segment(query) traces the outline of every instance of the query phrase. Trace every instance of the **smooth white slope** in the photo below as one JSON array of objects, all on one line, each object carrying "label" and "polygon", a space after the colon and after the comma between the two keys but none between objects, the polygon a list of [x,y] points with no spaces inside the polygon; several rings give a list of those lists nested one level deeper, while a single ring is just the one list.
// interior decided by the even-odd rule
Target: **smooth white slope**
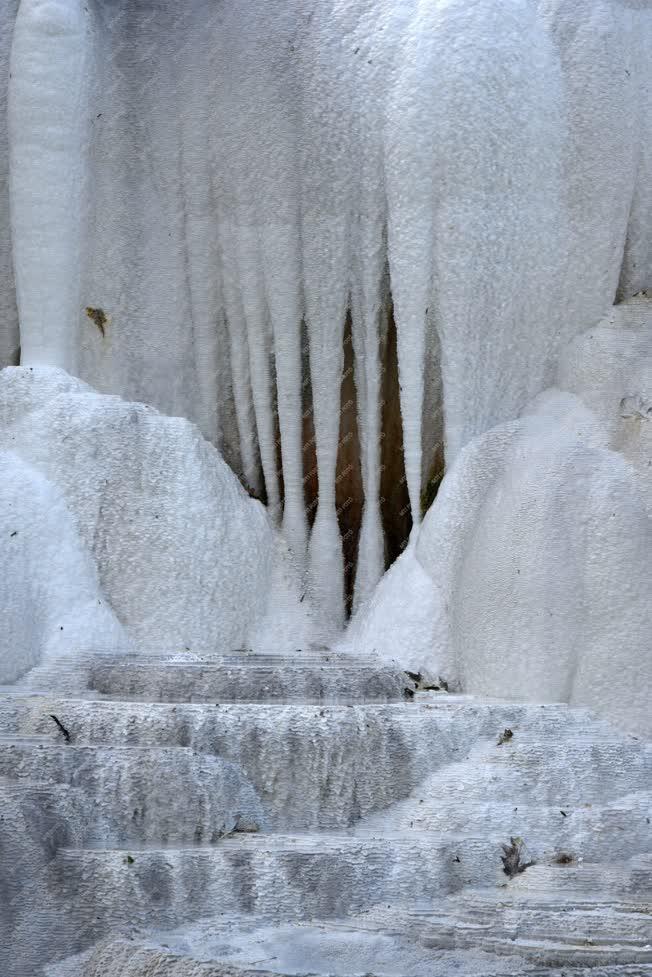
[{"label": "smooth white slope", "polygon": [[123,625],[140,650],[211,653],[249,647],[254,634],[265,637],[267,626],[282,644],[276,650],[299,647],[309,639],[308,602],[301,603],[299,585],[262,504],[249,498],[216,450],[184,419],[166,417],[143,405],[101,395],[58,370],[8,368],[0,373],[0,446],[11,449],[57,488],[76,520],[81,540],[95,559],[102,588]]},{"label": "smooth white slope", "polygon": [[93,559],[81,540],[76,522],[57,487],[13,452],[2,450],[0,454],[0,603],[2,607],[0,618],[0,683],[11,683],[41,662],[81,652],[130,651],[130,641],[112,610],[100,584]]},{"label": "smooth white slope", "polygon": [[25,364],[38,364],[73,369],[77,359],[74,325],[79,317],[82,252],[82,230],[88,174],[88,154],[91,122],[90,105],[95,69],[90,7],[80,0],[21,0],[13,35],[8,107],[10,154],[10,185],[14,264],[20,321],[21,361]]},{"label": "smooth white slope", "polygon": [[[649,83],[652,13],[619,1],[509,0],[498,8],[489,0],[328,1],[308,11],[299,1],[162,4],[153,18],[128,1],[87,5],[98,26],[94,48],[79,4],[24,0],[13,50],[13,225],[26,359],[57,364],[79,359],[79,373],[97,387],[190,419],[235,463],[256,495],[265,489],[276,519],[284,490],[283,528],[296,562],[302,566],[308,533],[303,503],[301,321],[308,335],[320,498],[309,554],[310,580],[329,629],[343,621],[341,545],[334,499],[344,321],[349,307],[353,318],[365,500],[355,606],[369,594],[383,564],[378,505],[378,350],[383,333],[377,315],[386,264],[397,326],[406,473],[415,526],[419,522],[420,492],[442,430],[435,394],[441,389],[448,465],[470,439],[513,417],[554,378],[559,349],[606,313],[616,295],[651,283]],[[104,309],[108,317],[104,332],[82,313],[86,305]],[[81,198],[87,168],[93,203],[87,215]],[[277,410],[283,472],[277,474]]]},{"label": "smooth white slope", "polygon": [[9,199],[9,153],[7,123],[7,92],[9,80],[9,67],[11,44],[15,17],[18,9],[19,0],[7,0],[0,15],[0,368],[16,362],[19,348],[19,336],[12,254]]},{"label": "smooth white slope", "polygon": [[594,707],[628,729],[651,733],[648,703],[652,672],[649,648],[652,620],[648,566],[652,541],[652,302],[642,297],[616,307],[607,319],[575,339],[562,353],[558,382],[566,390],[550,389],[534,400],[517,420],[497,426],[469,443],[460,453],[443,482],[415,543],[384,577],[369,604],[351,623],[345,644],[444,678],[479,696],[510,697],[536,701],[564,701]]},{"label": "smooth white slope", "polygon": [[[569,220],[565,253],[566,259],[565,294],[574,315],[564,317],[565,338],[598,321],[613,301],[620,281],[622,299],[628,297],[651,283],[650,228],[637,228],[650,206],[649,152],[650,132],[649,113],[650,41],[652,12],[647,5],[605,0],[540,0],[536,4],[557,52],[563,76],[566,106],[565,139],[563,153],[565,201]],[[631,261],[641,260],[634,275]]]},{"label": "smooth white slope", "polygon": [[357,401],[360,464],[364,499],[357,553],[353,607],[358,607],[368,599],[385,569],[383,533],[380,508],[381,384],[381,354],[387,326],[388,284],[386,276],[386,225],[387,221],[382,139],[384,118],[380,79],[388,52],[380,52],[378,42],[378,21],[382,13],[374,3],[361,6],[357,18],[350,7],[340,4],[339,13],[343,20],[342,33],[346,37],[350,52],[358,52],[350,58],[352,112],[357,122],[348,136],[357,143],[351,147],[351,156],[356,162],[353,193],[356,203],[351,226],[352,280],[350,300],[351,328]]},{"label": "smooth white slope", "polygon": [[524,418],[515,441],[506,454],[501,474],[480,506],[455,588],[449,630],[456,648],[463,687],[470,693],[540,700],[564,701],[597,707],[631,728],[649,728],[647,701],[652,674],[647,650],[652,626],[649,583],[643,571],[652,545],[652,523],[637,475],[621,456],[609,451],[591,415],[560,395],[552,395],[531,415]]}]

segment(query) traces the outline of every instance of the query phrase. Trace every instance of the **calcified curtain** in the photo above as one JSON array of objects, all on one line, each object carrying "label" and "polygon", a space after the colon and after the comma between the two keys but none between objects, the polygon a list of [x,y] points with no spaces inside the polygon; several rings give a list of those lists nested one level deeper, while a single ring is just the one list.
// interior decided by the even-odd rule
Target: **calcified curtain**
[{"label": "calcified curtain", "polygon": [[11,237],[9,213],[9,191],[8,187],[9,165],[6,115],[10,49],[14,22],[19,0],[7,0],[4,11],[0,16],[0,367],[18,362],[19,356],[18,320],[16,306],[12,259]]},{"label": "calcified curtain", "polygon": [[[336,476],[347,315],[351,331],[363,511],[356,576],[358,601],[370,593],[385,565],[380,510],[381,426],[394,423],[382,405],[390,304],[396,327],[405,476],[413,520],[418,524],[424,471],[430,471],[442,434],[442,403],[447,461],[473,436],[512,416],[549,381],[560,343],[598,319],[619,290],[626,295],[649,283],[651,200],[649,58],[643,4],[573,0],[572,32],[563,0],[450,0],[275,0],[217,3],[212,0],[23,0],[14,33],[10,95],[10,185],[23,361],[60,364],[100,388],[191,418],[214,441],[256,494],[263,493],[299,564],[305,564],[325,622],[343,621],[342,545],[337,516]],[[303,494],[313,431],[319,493],[311,533]],[[7,261],[0,268],[6,358],[15,344]]]}]

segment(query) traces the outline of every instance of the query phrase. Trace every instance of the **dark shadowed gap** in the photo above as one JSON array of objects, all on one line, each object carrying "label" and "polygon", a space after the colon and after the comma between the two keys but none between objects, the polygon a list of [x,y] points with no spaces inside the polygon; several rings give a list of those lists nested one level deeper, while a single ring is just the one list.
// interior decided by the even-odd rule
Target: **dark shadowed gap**
[{"label": "dark shadowed gap", "polygon": [[397,338],[392,303],[388,308],[387,336],[382,358],[381,466],[381,514],[385,536],[386,566],[390,566],[403,550],[408,540],[412,524],[404,462],[402,421],[400,407],[400,394],[397,353]]},{"label": "dark shadowed gap", "polygon": [[[396,331],[391,300],[386,311],[387,319],[386,338],[381,350],[381,465],[380,498],[381,517],[385,539],[385,566],[390,566],[403,551],[408,541],[412,523],[404,464]],[[345,572],[344,587],[347,610],[351,608],[355,579],[358,543],[364,500],[361,468],[354,358],[351,330],[351,316],[347,314],[344,336],[344,365],[340,393],[340,427],[336,474],[336,506],[343,547]],[[302,329],[303,447],[304,494],[308,523],[311,528],[316,514],[319,490],[313,418],[308,339],[304,323]],[[424,471],[421,504],[424,513],[436,496],[444,471],[443,441],[437,438],[437,444],[424,445]],[[277,462],[281,495],[283,501],[283,478],[281,452],[281,442],[275,393],[274,398]],[[426,399],[426,409],[441,411],[441,403],[436,392]]]},{"label": "dark shadowed gap", "polygon": [[356,389],[355,384],[354,357],[351,329],[351,317],[348,313],[344,335],[344,371],[342,380],[340,402],[340,425],[336,482],[336,503],[344,556],[344,587],[347,612],[351,609],[355,576],[358,543],[364,498],[361,471]]}]

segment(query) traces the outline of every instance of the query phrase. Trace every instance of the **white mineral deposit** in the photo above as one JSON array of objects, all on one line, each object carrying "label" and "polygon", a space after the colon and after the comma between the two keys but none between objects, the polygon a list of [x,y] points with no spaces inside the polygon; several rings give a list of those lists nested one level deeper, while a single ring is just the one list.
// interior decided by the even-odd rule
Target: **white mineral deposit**
[{"label": "white mineral deposit", "polygon": [[0,977],[643,977],[652,971],[652,6],[643,0],[4,0],[0,20]]}]

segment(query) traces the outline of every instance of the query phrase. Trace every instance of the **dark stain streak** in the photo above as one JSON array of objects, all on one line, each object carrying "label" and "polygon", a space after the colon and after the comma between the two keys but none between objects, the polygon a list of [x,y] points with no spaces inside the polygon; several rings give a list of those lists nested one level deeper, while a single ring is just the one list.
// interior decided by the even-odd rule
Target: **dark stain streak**
[{"label": "dark stain streak", "polygon": [[103,338],[106,334],[106,326],[108,322],[108,317],[103,309],[89,306],[85,308],[85,314],[97,327]]}]

